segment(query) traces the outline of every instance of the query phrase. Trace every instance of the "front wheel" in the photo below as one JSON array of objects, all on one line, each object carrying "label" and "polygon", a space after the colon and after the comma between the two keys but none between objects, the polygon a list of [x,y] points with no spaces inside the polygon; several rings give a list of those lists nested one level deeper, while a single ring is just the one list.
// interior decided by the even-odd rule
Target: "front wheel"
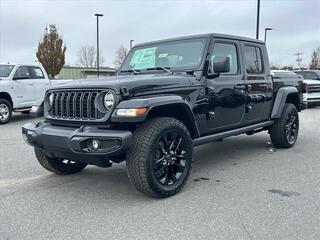
[{"label": "front wheel", "polygon": [[131,181],[139,191],[150,196],[163,198],[171,196],[179,192],[183,187],[189,175],[192,163],[193,143],[189,132],[183,123],[176,119],[164,117],[158,117],[150,120],[138,128],[134,134],[133,141],[127,154],[127,158],[126,162],[128,171],[128,176]]},{"label": "front wheel", "polygon": [[51,172],[62,175],[63,174],[71,174],[79,172],[87,166],[87,164],[82,163],[69,160],[62,159],[50,157],[44,153],[41,149],[37,148],[35,148],[35,154],[38,161],[42,167]]},{"label": "front wheel", "polygon": [[0,99],[0,124],[5,124],[9,122],[12,116],[12,106],[8,100],[1,98]]},{"label": "front wheel", "polygon": [[278,148],[289,148],[293,146],[297,140],[299,128],[299,119],[298,112],[295,106],[296,105],[294,105],[290,103],[286,103],[282,113],[281,117],[275,121],[274,125],[272,126],[270,130],[270,134],[271,140],[274,146]]}]

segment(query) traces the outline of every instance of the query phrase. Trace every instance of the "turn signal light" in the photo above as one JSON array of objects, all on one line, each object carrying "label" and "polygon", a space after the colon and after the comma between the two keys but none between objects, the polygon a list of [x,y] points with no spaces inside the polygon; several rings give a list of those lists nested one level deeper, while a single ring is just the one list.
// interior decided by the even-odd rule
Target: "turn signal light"
[{"label": "turn signal light", "polygon": [[137,108],[135,109],[119,109],[116,111],[116,115],[118,116],[127,117],[134,117],[141,116],[145,114],[147,110],[147,108]]}]

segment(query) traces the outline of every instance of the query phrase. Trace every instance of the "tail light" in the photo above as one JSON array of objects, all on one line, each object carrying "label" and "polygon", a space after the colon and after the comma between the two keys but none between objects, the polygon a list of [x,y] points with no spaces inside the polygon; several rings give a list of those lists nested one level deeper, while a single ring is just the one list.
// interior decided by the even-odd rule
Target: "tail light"
[{"label": "tail light", "polygon": [[303,82],[302,85],[302,90],[301,88],[302,92],[303,93],[307,93],[308,91],[308,87],[307,83]]}]

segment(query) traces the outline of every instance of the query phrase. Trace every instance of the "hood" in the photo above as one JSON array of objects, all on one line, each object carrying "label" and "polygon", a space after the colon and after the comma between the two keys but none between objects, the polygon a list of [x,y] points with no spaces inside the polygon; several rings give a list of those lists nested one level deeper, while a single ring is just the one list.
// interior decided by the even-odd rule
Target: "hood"
[{"label": "hood", "polygon": [[166,73],[162,74],[152,74],[130,75],[120,75],[108,77],[89,79],[77,80],[61,85],[55,87],[54,89],[66,89],[99,88],[109,88],[114,90],[119,95],[121,88],[126,88],[131,94],[138,91],[149,90],[156,90],[168,88],[173,88],[177,87],[190,86],[191,84],[190,82],[192,78],[196,78],[192,75],[186,74],[175,74]]},{"label": "hood", "polygon": [[320,80],[308,80],[304,79],[303,82],[309,85],[319,85],[320,84]]}]

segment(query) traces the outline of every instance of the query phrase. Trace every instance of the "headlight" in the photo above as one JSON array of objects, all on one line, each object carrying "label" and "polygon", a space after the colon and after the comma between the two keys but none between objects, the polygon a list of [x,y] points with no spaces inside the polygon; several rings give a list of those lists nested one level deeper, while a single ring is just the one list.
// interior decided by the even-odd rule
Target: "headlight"
[{"label": "headlight", "polygon": [[104,105],[105,107],[108,111],[112,109],[115,103],[115,96],[113,92],[112,91],[108,91],[105,93],[104,100]]},{"label": "headlight", "polygon": [[49,102],[49,106],[52,107],[54,100],[54,94],[53,93],[49,93],[48,100]]}]

